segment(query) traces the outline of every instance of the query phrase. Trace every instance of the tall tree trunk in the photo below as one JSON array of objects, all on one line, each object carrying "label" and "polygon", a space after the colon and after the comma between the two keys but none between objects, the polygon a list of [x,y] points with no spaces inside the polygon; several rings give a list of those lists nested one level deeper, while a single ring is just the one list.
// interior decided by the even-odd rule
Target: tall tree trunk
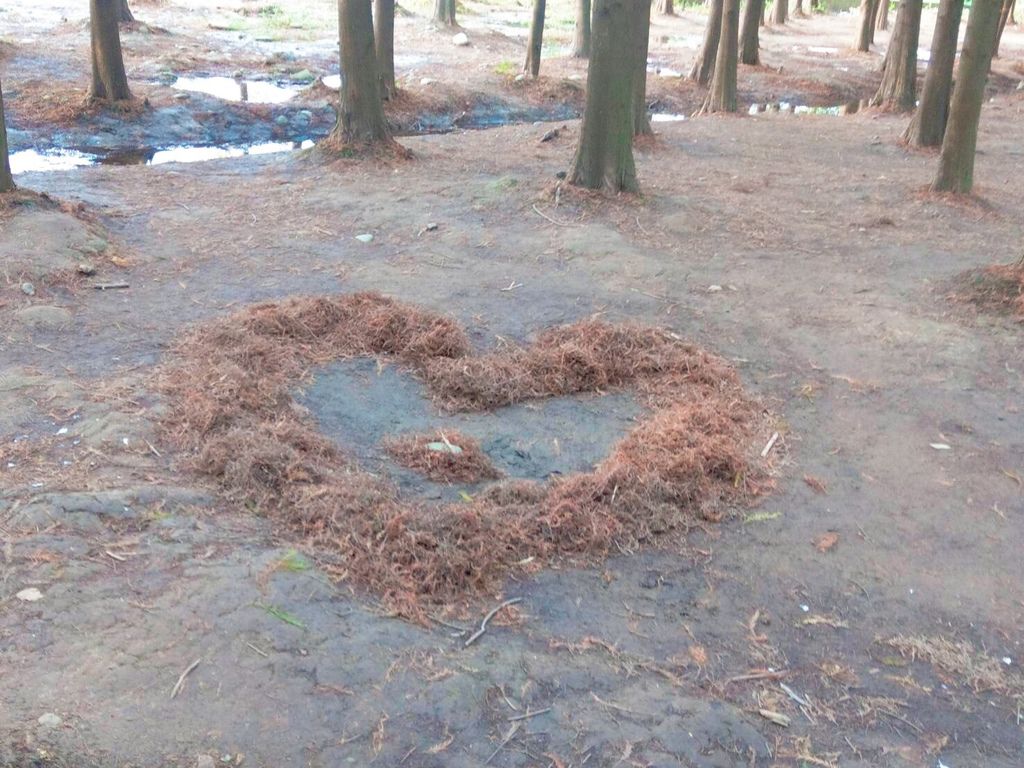
[{"label": "tall tree trunk", "polygon": [[721,31],[724,0],[710,0],[709,10],[702,47],[688,77],[703,86],[709,83],[715,63]]},{"label": "tall tree trunk", "polygon": [[394,40],[395,0],[374,0],[374,29],[375,51],[382,97],[389,101],[397,92],[394,59]]},{"label": "tall tree trunk", "polygon": [[772,24],[783,25],[787,22],[788,0],[773,0]]},{"label": "tall tree trunk", "polygon": [[883,64],[883,77],[875,96],[870,100],[870,105],[892,111],[905,112],[914,109],[916,98],[917,54],[919,40],[922,0],[900,0],[895,26]]},{"label": "tall tree trunk", "polygon": [[701,112],[737,112],[737,77],[739,10],[739,0],[725,0],[723,9],[721,31],[712,83]]},{"label": "tall tree trunk", "polygon": [[331,136],[332,143],[343,145],[390,142],[389,130],[384,116],[376,56],[370,0],[339,0],[339,37],[341,57],[341,82],[338,120]]},{"label": "tall tree trunk", "polygon": [[979,122],[1000,14],[1000,0],[973,0],[951,102],[949,118],[941,149],[938,173],[932,185],[933,190],[969,194],[973,186],[973,173]]},{"label": "tall tree trunk", "polygon": [[887,0],[861,0],[860,7],[860,20],[857,39],[855,44],[856,50],[863,52],[868,52],[873,41],[873,37],[875,26],[875,18],[877,7],[879,2],[887,2]]},{"label": "tall tree trunk", "polygon": [[10,167],[5,115],[3,106],[2,87],[0,85],[0,193],[9,192],[15,188]]},{"label": "tall tree trunk", "polygon": [[119,22],[124,23],[130,23],[136,21],[129,6],[127,0],[120,0]]},{"label": "tall tree trunk", "polygon": [[674,4],[673,0],[657,0],[657,11],[661,14],[670,16],[674,15]]},{"label": "tall tree trunk", "polygon": [[438,24],[452,27],[457,26],[456,15],[456,0],[436,0],[433,21]]},{"label": "tall tree trunk", "polygon": [[533,0],[533,11],[527,48],[527,56],[524,66],[524,72],[531,74],[534,78],[538,77],[540,68],[545,17],[546,0]]},{"label": "tall tree trunk", "polygon": [[651,7],[649,0],[645,2],[641,0],[634,31],[636,37],[634,44],[636,55],[636,62],[634,66],[633,96],[634,100],[634,135],[653,134],[648,112],[646,96],[647,62],[649,50]]},{"label": "tall tree trunk", "polygon": [[572,56],[576,58],[588,58],[590,54],[591,40],[591,0],[577,0],[576,11],[576,19],[572,44]]},{"label": "tall tree trunk", "polygon": [[793,14],[794,17],[801,17],[806,16],[803,7],[803,0],[795,0],[795,4]]},{"label": "tall tree trunk", "polygon": [[998,58],[1001,40],[1007,21],[1012,15],[1013,7],[1015,0],[1003,0],[997,30],[993,52],[993,58]]},{"label": "tall tree trunk", "polygon": [[763,10],[764,0],[746,0],[743,15],[740,34],[739,51],[740,62],[747,65],[759,65],[759,20]]},{"label": "tall tree trunk", "polygon": [[941,146],[947,122],[958,36],[964,0],[940,0],[931,46],[930,58],[919,103],[903,136],[909,144],[922,147],[936,147]]},{"label": "tall tree trunk", "polygon": [[128,84],[123,59],[118,26],[120,13],[120,0],[90,0],[90,23],[92,78],[89,97],[100,100],[117,101],[130,99],[131,95]]},{"label": "tall tree trunk", "polygon": [[876,18],[875,29],[884,31],[888,29],[889,4],[889,0],[877,0]]},{"label": "tall tree trunk", "polygon": [[588,188],[636,192],[638,187],[632,149],[634,110],[633,90],[636,60],[634,27],[640,16],[641,4],[650,0],[594,0],[592,51],[588,67],[587,96],[579,143],[567,178],[569,183]]}]

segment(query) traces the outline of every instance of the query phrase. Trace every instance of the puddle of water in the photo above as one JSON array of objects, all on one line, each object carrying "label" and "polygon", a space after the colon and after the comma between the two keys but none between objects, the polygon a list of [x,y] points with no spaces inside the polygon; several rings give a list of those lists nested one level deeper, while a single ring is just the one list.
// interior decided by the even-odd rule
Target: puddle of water
[{"label": "puddle of water", "polygon": [[608,455],[613,445],[633,426],[636,418],[644,412],[630,393],[550,398],[499,409],[493,412],[441,414],[431,404],[418,380],[390,365],[379,372],[376,360],[358,359],[331,364],[319,371],[313,384],[297,397],[312,413],[323,431],[371,471],[381,471],[392,477],[403,491],[421,494],[431,498],[457,499],[460,488],[433,483],[392,463],[379,444],[384,437],[410,433],[422,433],[441,428],[475,437],[496,467],[508,477],[541,481],[553,475],[587,471]]},{"label": "puddle of water", "polygon": [[262,104],[282,104],[295,97],[299,90],[299,86],[282,86],[271,82],[255,80],[237,80],[231,77],[212,76],[208,77],[179,77],[170,86],[177,90],[202,93],[216,97],[226,101]]},{"label": "puddle of water", "polygon": [[844,104],[824,107],[812,107],[804,105],[793,105],[788,102],[784,102],[765,104],[751,104],[748,110],[748,114],[755,115],[762,113],[791,113],[795,115],[839,116],[853,114],[859,111],[860,103],[857,99]]},{"label": "puddle of water", "polygon": [[15,152],[10,154],[9,159],[12,175],[17,175],[28,172],[69,170],[76,167],[90,165],[95,162],[95,157],[75,150],[63,150],[48,152],[42,152],[32,149]]},{"label": "puddle of water", "polygon": [[307,140],[300,142],[272,142],[236,147],[214,147],[188,146],[164,148],[110,149],[98,148],[92,151],[66,150],[43,151],[29,150],[14,153],[10,155],[12,175],[30,172],[51,172],[68,170],[78,167],[93,165],[158,165],[170,163],[192,163],[218,159],[285,152],[312,147],[314,142]]},{"label": "puddle of water", "polygon": [[840,49],[836,47],[820,46],[808,46],[807,50],[814,53],[829,54],[838,54]]},{"label": "puddle of water", "polygon": [[677,122],[686,120],[686,116],[682,114],[664,113],[653,113],[650,118],[652,123],[665,122]]}]

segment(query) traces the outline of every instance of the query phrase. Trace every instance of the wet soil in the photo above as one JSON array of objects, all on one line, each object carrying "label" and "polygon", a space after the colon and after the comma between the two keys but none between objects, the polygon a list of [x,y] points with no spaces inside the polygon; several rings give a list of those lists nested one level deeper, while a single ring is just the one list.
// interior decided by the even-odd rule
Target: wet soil
[{"label": "wet soil", "polygon": [[[841,117],[771,113],[664,123],[636,153],[643,197],[610,200],[549,191],[572,157],[578,122],[542,144],[548,126],[524,125],[401,139],[416,155],[409,163],[346,161],[327,166],[303,152],[250,156],[187,165],[97,166],[18,177],[64,205],[25,204],[0,210],[0,677],[0,763],[18,766],[373,765],[976,766],[1014,768],[1021,764],[1024,501],[1024,352],[1016,319],[967,313],[947,299],[949,280],[966,270],[1016,261],[1024,234],[1019,92],[1005,89],[1024,39],[1009,27],[992,99],[984,106],[977,171],[979,199],[957,202],[927,194],[936,158],[898,145],[905,117],[864,113]],[[162,405],[149,380],[186,327],[267,298],[362,289],[377,290],[457,316],[481,349],[587,316],[658,323],[727,357],[777,421],[780,436],[768,454],[778,487],[762,504],[694,533],[686,550],[620,554],[598,569],[560,568],[509,584],[490,601],[422,628],[384,616],[372,600],[310,568],[299,541],[276,539],[264,519],[199,483],[159,434]],[[855,18],[819,16],[765,32],[766,70],[743,70],[742,90],[762,101],[833,105],[872,88],[878,58],[848,53]],[[166,56],[211,75],[260,65],[276,47],[314,51],[319,32],[286,27],[277,41],[239,40],[214,6],[146,5],[137,10],[173,32],[128,40],[134,82],[155,80]],[[60,17],[82,9],[44,3],[5,12],[4,86],[28,94],[28,74],[81,85],[86,32]],[[413,75],[446,81],[457,71],[478,90],[518,87],[493,70],[521,49],[506,36],[458,50],[417,18],[401,22],[421,53],[439,59]],[[306,390],[327,431],[338,394],[370,398],[362,433],[370,462],[379,425],[425,413],[417,389],[396,375],[387,392],[345,381],[332,389],[329,369]],[[597,411],[581,432],[618,433],[630,404],[586,397],[563,407]],[[904,655],[888,641],[897,636],[971,643],[973,656]],[[559,421],[515,412],[480,428],[501,431],[518,419],[547,438]],[[699,14],[655,22],[673,42],[698,34]],[[464,640],[491,607],[521,597],[468,648]],[[691,48],[658,42],[667,66],[683,71]],[[696,91],[675,82],[658,97],[686,105]],[[472,3],[464,19],[472,39],[488,17]],[[972,664],[994,673],[996,685],[980,685]],[[552,59],[552,77],[583,65]],[[551,471],[547,454],[525,471]]]}]

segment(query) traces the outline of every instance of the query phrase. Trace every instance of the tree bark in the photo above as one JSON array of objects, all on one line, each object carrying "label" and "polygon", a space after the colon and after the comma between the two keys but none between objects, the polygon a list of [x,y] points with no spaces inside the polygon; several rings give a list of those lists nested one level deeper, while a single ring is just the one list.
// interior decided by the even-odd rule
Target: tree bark
[{"label": "tree bark", "polygon": [[674,4],[673,0],[657,0],[657,11],[661,14],[670,16],[674,15]]},{"label": "tree bark", "polygon": [[759,65],[759,22],[765,0],[746,0],[742,21],[739,46],[739,56],[741,63],[748,65]]},{"label": "tree bark", "polygon": [[375,48],[371,6],[370,0],[339,0],[339,37],[341,57],[341,82],[338,120],[331,136],[332,142],[342,146],[356,144],[387,143],[391,140],[383,109]]},{"label": "tree bark", "polygon": [[634,111],[633,90],[636,58],[634,29],[640,14],[640,4],[650,0],[594,0],[592,51],[588,69],[587,96],[579,143],[567,179],[572,184],[592,189],[637,192],[638,186],[632,150]]},{"label": "tree bark", "polygon": [[773,0],[772,24],[783,25],[787,22],[788,0]]},{"label": "tree bark", "polygon": [[875,18],[878,2],[887,2],[887,0],[861,0],[860,7],[860,20],[857,39],[855,44],[856,50],[863,52],[868,52],[873,41],[875,25]]},{"label": "tree bark", "polygon": [[456,15],[456,0],[436,0],[433,21],[438,24],[453,27],[457,26]]},{"label": "tree bark", "polygon": [[0,193],[12,191],[15,187],[10,167],[5,115],[3,106],[2,87],[0,85]]},{"label": "tree bark", "polygon": [[714,73],[710,89],[701,111],[702,113],[725,112],[737,112],[737,73],[738,51],[739,0],[725,0],[723,10],[720,39],[716,59]]},{"label": "tree bark", "polygon": [[395,0],[374,0],[374,29],[375,53],[377,64],[382,98],[389,101],[397,92],[394,59],[394,40]]},{"label": "tree bark", "polygon": [[889,10],[889,0],[877,0],[875,28],[877,30],[887,30],[889,26],[888,20]]},{"label": "tree bark", "polygon": [[806,16],[803,7],[803,0],[795,0],[795,3],[793,13],[793,17],[801,17]]},{"label": "tree bark", "polygon": [[963,0],[940,0],[931,46],[931,53],[919,103],[903,136],[904,140],[911,145],[923,147],[936,147],[941,146],[947,122],[958,36],[963,7]]},{"label": "tree bark", "polygon": [[136,21],[129,6],[127,0],[120,0],[119,19],[120,23],[130,23]]},{"label": "tree bark", "polygon": [[634,108],[634,135],[652,135],[653,131],[648,114],[648,107],[646,97],[647,63],[649,50],[651,7],[650,1],[641,0],[634,32],[636,38],[634,44],[636,55],[636,62],[634,66],[634,81],[633,86]]},{"label": "tree bark", "polygon": [[1000,0],[973,0],[950,107],[949,119],[941,149],[938,173],[932,185],[933,190],[968,194],[973,186],[973,175],[978,129],[986,82],[991,64],[1000,12]]},{"label": "tree bark", "polygon": [[118,26],[120,11],[120,0],[90,0],[90,23],[92,78],[89,95],[92,99],[114,101],[127,100],[131,98],[124,65]]},{"label": "tree bark", "polygon": [[542,51],[546,4],[546,0],[533,0],[533,13],[530,28],[527,49],[527,56],[524,66],[524,72],[528,73],[535,78],[539,75]]},{"label": "tree bark", "polygon": [[688,77],[703,86],[709,83],[715,63],[721,31],[724,0],[710,0],[708,17],[701,49]]},{"label": "tree bark", "polygon": [[993,52],[993,58],[998,58],[1001,40],[1007,21],[1012,15],[1013,7],[1015,0],[1003,0],[997,30]]},{"label": "tree bark", "polygon": [[576,19],[572,44],[572,56],[576,58],[588,58],[590,54],[591,42],[591,0],[577,0],[576,11]]},{"label": "tree bark", "polygon": [[922,0],[900,0],[895,26],[883,64],[883,78],[875,95],[870,102],[870,106],[877,107],[892,111],[903,112],[914,110],[916,98],[917,54],[919,40]]}]

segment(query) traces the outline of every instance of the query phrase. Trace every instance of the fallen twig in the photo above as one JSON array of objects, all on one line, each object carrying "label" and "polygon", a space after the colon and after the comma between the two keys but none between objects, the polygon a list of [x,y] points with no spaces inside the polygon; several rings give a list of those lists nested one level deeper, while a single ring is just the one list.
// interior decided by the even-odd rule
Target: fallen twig
[{"label": "fallen twig", "polygon": [[521,721],[535,717],[550,712],[552,708],[547,706],[546,708],[532,712],[526,712],[526,713],[508,718],[509,722]]},{"label": "fallen twig", "polygon": [[101,291],[117,289],[126,289],[130,287],[129,283],[120,282],[118,283],[101,283],[92,285],[93,288]]},{"label": "fallen twig", "polygon": [[724,685],[740,682],[766,679],[771,680],[777,680],[784,677],[789,673],[785,670],[774,671],[770,670],[755,670],[748,673],[732,677],[726,680]]},{"label": "fallen twig", "polygon": [[471,635],[464,643],[464,647],[468,647],[483,635],[486,631],[488,623],[496,614],[504,608],[521,602],[523,599],[518,597],[507,600],[494,608],[484,617],[478,630]]},{"label": "fallen twig", "polygon": [[769,440],[765,446],[762,450],[760,454],[761,458],[766,458],[772,449],[779,437],[779,432],[774,432]]},{"label": "fallen twig", "polygon": [[194,661],[182,672],[172,690],[170,697],[173,700],[182,689],[187,676],[201,663],[202,659],[199,658]]},{"label": "fallen twig", "polygon": [[484,764],[485,765],[489,764],[493,759],[511,740],[516,734],[521,726],[521,722],[514,722],[502,741],[494,751],[487,759]]},{"label": "fallen twig", "polygon": [[535,212],[550,222],[558,226],[569,227],[575,226],[575,223],[569,222],[561,222],[551,217],[540,210],[536,204],[533,204],[532,207]]}]

